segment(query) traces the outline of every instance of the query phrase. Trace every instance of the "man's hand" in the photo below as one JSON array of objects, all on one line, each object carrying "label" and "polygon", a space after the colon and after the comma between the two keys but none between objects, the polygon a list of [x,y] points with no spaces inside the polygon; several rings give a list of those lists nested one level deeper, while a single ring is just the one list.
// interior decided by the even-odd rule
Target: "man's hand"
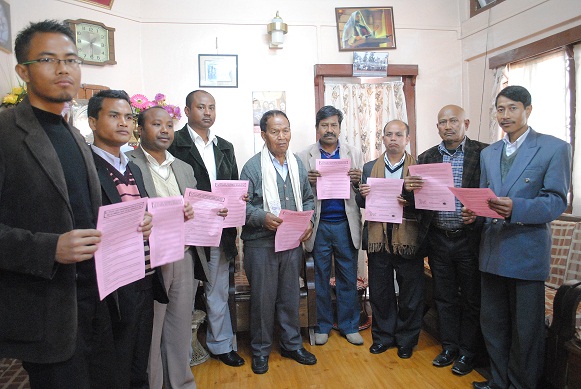
[{"label": "man's hand", "polygon": [[356,169],[352,168],[348,171],[348,174],[350,178],[351,184],[355,185],[353,186],[358,186],[361,180],[362,172],[360,169]]},{"label": "man's hand", "polygon": [[470,224],[474,223],[476,219],[476,215],[473,211],[466,208],[467,207],[462,207],[461,210],[461,216],[464,223],[465,224]]},{"label": "man's hand", "polygon": [[410,192],[414,190],[421,189],[423,186],[423,182],[424,184],[422,177],[418,176],[408,176],[404,177],[404,187],[406,191]]},{"label": "man's hand", "polygon": [[144,240],[150,239],[149,238],[153,225],[152,221],[153,217],[154,216],[150,213],[146,211],[144,217],[143,221],[139,224],[138,231],[139,231],[143,233]]},{"label": "man's hand", "polygon": [[283,219],[279,218],[273,214],[269,212],[266,215],[264,223],[264,227],[272,231],[276,231],[278,227],[283,221]]},{"label": "man's hand", "polygon": [[184,205],[184,221],[186,221],[190,220],[194,218],[194,212],[193,208],[189,202],[185,202]]},{"label": "man's hand", "polygon": [[487,200],[489,208],[495,211],[499,214],[505,218],[509,218],[511,216],[513,203],[509,197],[500,197],[496,198],[492,198]]},{"label": "man's hand", "polygon": [[55,261],[62,264],[70,264],[84,261],[92,258],[98,247],[98,245],[101,241],[101,232],[95,229],[77,229],[60,235],[57,242],[55,257]]},{"label": "man's hand", "polygon": [[250,197],[248,193],[246,193],[242,196],[242,200],[246,202],[247,204],[250,200]]},{"label": "man's hand", "polygon": [[223,208],[219,210],[217,214],[219,215],[217,216],[227,217],[228,213],[228,209],[227,208]]},{"label": "man's hand", "polygon": [[308,172],[308,179],[311,185],[316,185],[317,179],[317,178],[322,176],[321,175],[318,171],[319,170],[311,170],[309,171]]},{"label": "man's hand", "polygon": [[371,189],[369,184],[360,184],[359,188],[359,192],[364,199],[370,192],[370,188]]},{"label": "man's hand", "polygon": [[301,236],[300,239],[301,242],[304,242],[308,240],[312,236],[313,232],[313,225],[311,221],[309,224],[309,226]]}]

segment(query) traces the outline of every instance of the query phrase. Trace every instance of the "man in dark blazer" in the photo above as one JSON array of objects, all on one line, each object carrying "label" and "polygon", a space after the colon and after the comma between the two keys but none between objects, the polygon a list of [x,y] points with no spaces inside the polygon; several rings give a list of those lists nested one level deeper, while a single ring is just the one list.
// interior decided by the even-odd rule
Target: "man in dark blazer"
[{"label": "man in dark blazer", "polygon": [[[124,91],[114,90],[104,90],[90,98],[88,105],[89,124],[93,132],[94,142],[91,146],[102,190],[102,201],[104,205],[129,201],[147,196],[141,171],[138,166],[128,160],[120,150],[121,146],[127,143],[134,127],[133,114],[129,97]],[[147,370],[153,323],[153,306],[154,298],[160,302],[167,303],[168,299],[163,286],[162,274],[152,269],[149,263],[149,248],[146,244],[145,278],[117,289],[118,303],[118,311],[112,314],[112,325],[116,354],[116,372],[120,388],[149,388]],[[142,223],[149,233],[144,236],[145,240],[149,235],[152,224],[150,215],[146,212],[146,220]]]},{"label": "man in dark blazer", "polygon": [[[434,285],[433,292],[437,310],[443,351],[433,360],[433,365],[437,367],[448,366],[453,363],[452,372],[458,375],[464,375],[472,372],[476,354],[481,337],[479,325],[480,305],[480,274],[478,270],[478,253],[481,222],[469,227],[464,225],[461,216],[461,203],[456,199],[455,203],[456,207],[455,211],[426,211],[421,213],[420,236],[427,236],[427,252]],[[419,155],[417,164],[440,163],[451,163],[455,187],[474,188],[479,187],[480,171],[480,152],[488,145],[469,139],[466,135],[470,122],[462,108],[455,105],[446,105],[439,111],[437,126],[442,142]],[[410,176],[405,178],[406,190],[416,190],[422,187],[421,177]]]},{"label": "man in dark blazer", "polygon": [[[238,170],[233,145],[229,142],[218,136],[211,129],[216,117],[216,103],[212,95],[202,90],[197,90],[188,94],[184,111],[188,118],[188,124],[175,134],[174,141],[168,150],[171,154],[192,166],[197,182],[197,189],[205,191],[211,191],[211,180],[238,180]],[[207,305],[208,328],[206,341],[209,351],[224,363],[230,366],[240,366],[244,364],[244,359],[237,354],[234,348],[236,343],[232,329],[231,319],[228,303],[229,273],[229,263],[239,254],[236,245],[237,228],[225,228],[222,233],[220,247],[206,248],[206,252],[210,252],[208,262],[210,275],[208,281],[204,283]]]},{"label": "man in dark blazer", "polygon": [[[528,126],[527,122],[532,109],[530,92],[520,86],[508,86],[496,96],[496,118],[506,137],[482,151],[480,187],[490,188],[498,197],[488,200],[488,206],[504,218],[486,218],[482,231],[482,242],[480,248],[480,269],[482,273],[482,299],[481,322],[484,338],[491,362],[491,380],[487,382],[473,382],[474,388],[539,388],[545,353],[545,293],[544,282],[549,274],[551,250],[551,232],[550,223],[566,210],[568,193],[571,180],[571,144],[551,136],[538,133]],[[471,211],[464,209],[463,216],[466,223],[473,223],[476,217]]]},{"label": "man in dark blazer", "polygon": [[63,388],[116,387],[111,378],[115,367],[112,361],[114,354],[107,303],[99,300],[93,259],[101,234],[95,228],[98,211],[101,202],[99,182],[89,148],[77,129],[69,126],[61,116],[65,103],[75,97],[80,86],[81,73],[74,36],[68,27],[57,21],[48,20],[30,24],[18,34],[15,41],[16,71],[27,86],[27,96],[18,106],[0,113],[0,356],[21,359],[29,375],[32,388]]}]

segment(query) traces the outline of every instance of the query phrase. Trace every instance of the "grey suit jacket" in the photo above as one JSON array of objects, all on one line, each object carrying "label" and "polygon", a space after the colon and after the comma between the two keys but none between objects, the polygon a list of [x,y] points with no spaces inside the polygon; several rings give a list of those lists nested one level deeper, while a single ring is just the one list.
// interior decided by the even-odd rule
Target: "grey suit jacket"
[{"label": "grey suit jacket", "polygon": [[[129,159],[137,165],[141,170],[143,177],[145,188],[150,197],[159,197],[157,193],[151,172],[148,163],[147,159],[141,147],[134,149],[125,153]],[[185,193],[186,188],[196,189],[197,183],[192,167],[188,164],[177,158],[172,162],[171,166],[182,195]],[[193,254],[194,259],[199,258],[201,264],[206,277],[209,277],[209,272],[207,260],[205,253],[195,252],[197,253]]]},{"label": "grey suit jacket", "polygon": [[[76,268],[75,264],[63,265],[55,262],[56,246],[60,235],[73,229],[73,213],[69,200],[64,173],[58,156],[49,139],[32,110],[29,100],[25,98],[17,107],[0,113],[0,351],[0,357],[11,357],[38,363],[54,363],[66,360],[72,356],[76,345],[77,329],[77,307]],[[86,169],[93,213],[96,219],[101,201],[101,189],[91,152],[78,130],[67,126],[77,143],[85,164],[78,169]],[[99,295],[95,289],[95,299]]]},{"label": "grey suit jacket", "polygon": [[500,163],[503,150],[503,140],[499,141],[481,151],[481,187],[489,187],[498,197],[510,197],[513,203],[512,214],[508,220],[486,218],[483,229],[480,250],[480,270],[505,277],[527,280],[545,281],[549,273],[551,245],[550,222],[558,217],[567,208],[567,196],[571,180],[571,145],[552,136],[537,133],[532,129],[521,146],[511,168],[502,182]]},{"label": "grey suit jacket", "polygon": [[[349,225],[353,244],[355,248],[359,249],[361,245],[361,236],[362,226],[360,209],[355,200],[356,193],[352,187],[350,193],[350,198],[345,200],[345,210]],[[321,158],[321,154],[317,143],[309,146],[297,154],[307,171],[316,170],[316,160]],[[352,168],[361,169],[363,164],[361,152],[357,149],[346,144],[341,144],[339,151],[339,156],[343,159],[350,159]],[[309,240],[305,242],[305,250],[312,252],[320,219],[321,205],[321,201],[317,197],[316,184],[311,185],[316,202],[315,203],[315,222],[312,236]]]}]

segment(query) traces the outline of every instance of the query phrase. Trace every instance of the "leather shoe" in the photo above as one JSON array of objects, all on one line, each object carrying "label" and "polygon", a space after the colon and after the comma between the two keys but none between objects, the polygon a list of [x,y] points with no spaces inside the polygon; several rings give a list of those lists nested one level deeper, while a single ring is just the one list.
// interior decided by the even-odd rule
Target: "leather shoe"
[{"label": "leather shoe", "polygon": [[398,349],[397,354],[399,358],[404,359],[410,359],[413,353],[413,346],[399,346]]},{"label": "leather shoe", "polygon": [[234,350],[229,351],[231,352],[216,355],[217,358],[225,364],[229,366],[236,367],[242,366],[245,362],[243,358],[238,355]]},{"label": "leather shoe", "polygon": [[386,351],[391,347],[394,346],[391,344],[373,343],[370,347],[369,349],[370,353],[374,354],[378,354],[382,353]]},{"label": "leather shoe", "polygon": [[492,389],[492,386],[490,386],[489,381],[485,381],[481,382],[473,382],[472,385],[474,389]]},{"label": "leather shoe", "polygon": [[299,349],[291,351],[281,348],[281,356],[292,359],[301,364],[308,365],[312,365],[316,364],[317,360],[315,356],[304,348]]},{"label": "leather shoe", "polygon": [[464,355],[461,355],[455,362],[452,368],[452,372],[457,375],[464,375],[468,374],[472,371],[474,367],[473,362],[473,358],[468,357]]},{"label": "leather shoe", "polygon": [[256,374],[263,374],[267,372],[269,367],[268,365],[268,361],[269,357],[267,356],[253,356],[252,359],[252,365],[251,363],[252,371]]},{"label": "leather shoe", "polygon": [[452,350],[444,349],[432,362],[434,366],[439,367],[443,367],[448,366],[454,362],[454,361],[458,356],[458,351],[456,350]]}]

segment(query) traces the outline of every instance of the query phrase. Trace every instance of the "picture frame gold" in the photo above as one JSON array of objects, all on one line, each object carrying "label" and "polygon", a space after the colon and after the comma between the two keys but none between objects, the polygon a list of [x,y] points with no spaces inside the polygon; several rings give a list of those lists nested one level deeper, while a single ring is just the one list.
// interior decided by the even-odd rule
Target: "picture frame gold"
[{"label": "picture frame gold", "polygon": [[335,8],[339,51],[372,51],[390,49],[396,49],[396,43],[393,11],[393,7],[344,7],[342,8]]}]

